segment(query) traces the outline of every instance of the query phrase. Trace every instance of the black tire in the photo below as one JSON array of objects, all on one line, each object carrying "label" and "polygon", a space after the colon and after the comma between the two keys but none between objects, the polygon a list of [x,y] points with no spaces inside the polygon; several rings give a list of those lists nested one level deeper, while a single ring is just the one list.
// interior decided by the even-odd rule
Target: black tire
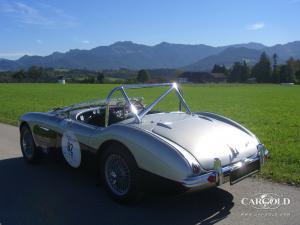
[{"label": "black tire", "polygon": [[34,164],[38,162],[40,157],[39,154],[37,147],[34,140],[30,129],[28,126],[29,125],[23,125],[20,130],[20,145],[24,160],[30,164]]},{"label": "black tire", "polygon": [[142,190],[140,182],[140,174],[135,160],[131,154],[122,144],[114,143],[106,148],[101,155],[99,164],[100,168],[101,179],[104,184],[107,191],[110,197],[114,200],[120,203],[133,204],[138,202],[142,197]]}]

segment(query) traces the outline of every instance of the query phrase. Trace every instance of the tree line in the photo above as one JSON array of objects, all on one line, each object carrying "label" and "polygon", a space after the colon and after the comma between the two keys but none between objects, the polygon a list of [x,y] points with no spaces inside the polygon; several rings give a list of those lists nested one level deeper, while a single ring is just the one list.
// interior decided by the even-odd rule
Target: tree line
[{"label": "tree line", "polygon": [[[22,69],[17,71],[6,71],[0,72],[0,83],[57,83],[61,79],[65,79],[67,83],[145,83],[150,81],[150,75],[147,70],[133,71],[122,69],[115,71],[93,71],[77,69],[71,70],[58,69],[38,67],[36,66],[32,66],[26,70]],[[114,73],[119,73],[121,77],[122,75],[128,78],[113,78],[109,76]],[[159,81],[165,81],[162,77]]]},{"label": "tree line", "polygon": [[[21,69],[17,71],[8,71],[0,72],[0,82],[3,83],[13,83],[11,82],[20,83],[55,83],[60,79],[67,77],[71,79],[69,80],[72,80],[69,74],[72,73],[76,78],[78,77],[87,78],[86,81],[90,81],[89,77],[93,75],[94,76],[96,76],[88,71],[78,70],[74,70],[70,71],[61,69],[56,70],[52,68],[45,68],[36,66],[32,66],[26,70],[25,69]],[[79,80],[83,81],[86,79],[81,79]],[[81,74],[84,74],[84,77],[81,76]]]},{"label": "tree line", "polygon": [[223,65],[214,65],[214,66],[211,72],[214,73],[224,73],[226,76],[227,82],[234,83],[241,83],[248,82],[254,79],[258,83],[300,83],[300,60],[296,60],[291,58],[284,64],[278,64],[278,58],[277,54],[273,54],[271,61],[264,51],[260,57],[259,61],[252,67],[247,64],[246,61],[240,62],[235,62],[232,67],[228,69]]},{"label": "tree line", "polygon": [[[39,82],[54,83],[63,78],[67,80],[67,83],[146,83],[151,82],[156,83],[172,81],[183,72],[175,69],[171,71],[161,69],[161,70],[143,70],[136,71],[125,69],[101,71],[91,71],[83,69],[73,69],[69,70],[65,69],[56,69],[33,66],[25,70],[0,72],[0,82],[16,82],[20,83],[24,82],[33,83]],[[232,83],[259,82],[257,83],[300,83],[300,60],[296,60],[291,58],[284,64],[278,64],[278,58],[277,54],[273,54],[271,61],[265,52],[263,52],[260,57],[258,62],[252,66],[248,65],[246,61],[239,62],[235,62],[231,68],[227,68],[223,65],[215,65],[211,71],[213,73],[221,73],[225,74],[227,82]],[[165,77],[166,73],[172,76]],[[117,76],[121,78],[112,78]]]}]

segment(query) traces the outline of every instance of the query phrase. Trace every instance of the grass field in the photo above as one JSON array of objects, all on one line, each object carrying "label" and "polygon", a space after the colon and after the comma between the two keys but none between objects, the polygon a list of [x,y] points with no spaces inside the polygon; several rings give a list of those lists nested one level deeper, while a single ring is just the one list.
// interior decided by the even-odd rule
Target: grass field
[{"label": "grass field", "polygon": [[[224,115],[237,121],[244,125],[256,134],[259,138],[269,149],[271,153],[271,158],[263,170],[262,176],[276,181],[294,184],[300,184],[300,86],[258,85],[187,85],[183,87],[184,94],[189,105],[193,111],[209,111],[218,113]],[[25,112],[34,111],[46,111],[53,107],[62,106],[90,99],[100,98],[104,98],[108,92],[114,85],[80,85],[72,84],[68,85],[50,84],[0,84],[0,121],[5,123],[16,124],[19,116]],[[152,99],[160,93],[155,89],[148,89],[141,94],[146,99]],[[170,109],[178,104],[170,97],[162,107]],[[134,96],[139,95],[138,91],[134,90],[128,94]]]}]

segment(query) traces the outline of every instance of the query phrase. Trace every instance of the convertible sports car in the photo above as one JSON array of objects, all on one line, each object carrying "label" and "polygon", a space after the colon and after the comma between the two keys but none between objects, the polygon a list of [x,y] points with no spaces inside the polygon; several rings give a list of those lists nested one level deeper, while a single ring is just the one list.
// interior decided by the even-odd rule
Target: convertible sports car
[{"label": "convertible sports car", "polygon": [[[105,100],[92,101],[54,109],[45,113],[33,112],[23,115],[20,119],[20,142],[23,155],[26,161],[30,163],[37,162],[42,152],[61,151],[64,159],[73,169],[82,166],[86,154],[94,156],[97,161],[97,171],[108,192],[113,199],[122,202],[131,202],[136,200],[143,192],[145,186],[152,187],[159,185],[170,187],[178,187],[183,190],[197,190],[221,185],[226,182],[234,184],[247,177],[260,171],[262,165],[268,157],[269,152],[254,134],[238,123],[217,114],[206,112],[191,112],[183,97],[181,89],[176,83],[168,83],[164,84],[130,85],[116,87],[110,92]],[[129,98],[125,89],[161,87],[167,87],[166,91],[152,103],[147,106],[143,104],[143,98]],[[159,112],[152,109],[171,92],[175,92],[179,100],[179,110],[174,112]],[[117,92],[121,92],[123,98],[111,98]]]}]

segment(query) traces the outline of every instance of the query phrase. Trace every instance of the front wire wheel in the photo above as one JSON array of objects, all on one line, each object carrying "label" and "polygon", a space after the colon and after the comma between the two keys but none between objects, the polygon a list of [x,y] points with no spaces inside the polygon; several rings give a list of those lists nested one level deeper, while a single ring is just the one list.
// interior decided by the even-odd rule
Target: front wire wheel
[{"label": "front wire wheel", "polygon": [[39,158],[39,154],[34,140],[30,129],[27,125],[23,125],[20,130],[20,140],[21,150],[24,158],[28,163],[32,164],[37,162]]}]

